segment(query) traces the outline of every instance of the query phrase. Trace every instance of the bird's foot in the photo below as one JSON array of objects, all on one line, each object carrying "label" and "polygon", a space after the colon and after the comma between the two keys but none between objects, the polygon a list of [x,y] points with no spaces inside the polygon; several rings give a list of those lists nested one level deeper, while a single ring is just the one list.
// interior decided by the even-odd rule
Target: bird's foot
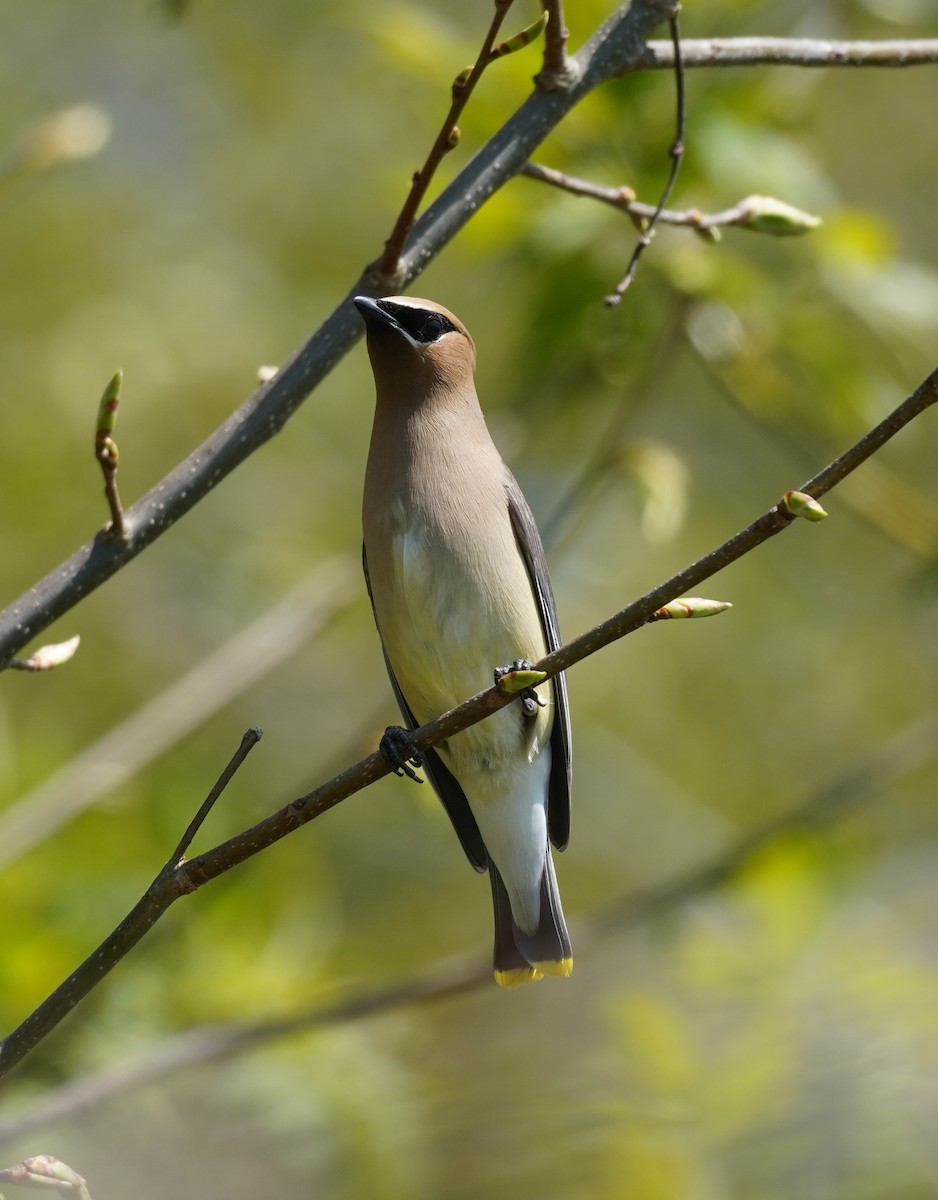
[{"label": "bird's foot", "polygon": [[415,744],[409,732],[401,726],[388,726],[380,741],[379,751],[396,775],[407,777],[419,783],[423,782],[409,764],[419,767],[423,765],[424,759],[422,754]]},{"label": "bird's foot", "polygon": [[[506,678],[519,672],[530,672],[535,670],[532,663],[525,659],[516,659],[511,665],[495,668],[494,673],[494,682],[504,690],[518,691],[518,688],[505,688],[502,683]],[[520,690],[520,703],[525,717],[532,718],[536,715],[538,707],[545,707],[547,703],[537,695],[534,686],[526,686]],[[541,673],[540,678],[545,677]]]}]

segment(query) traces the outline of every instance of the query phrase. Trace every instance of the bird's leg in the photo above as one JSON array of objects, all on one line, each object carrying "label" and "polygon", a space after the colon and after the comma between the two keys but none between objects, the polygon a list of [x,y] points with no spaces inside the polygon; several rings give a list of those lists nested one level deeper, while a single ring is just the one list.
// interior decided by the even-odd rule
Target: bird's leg
[{"label": "bird's leg", "polygon": [[423,755],[415,744],[408,730],[398,726],[388,726],[380,741],[379,751],[397,776],[406,776],[419,783],[424,782],[409,765],[422,766],[424,761]]},{"label": "bird's leg", "polygon": [[[535,716],[538,707],[546,707],[546,702],[539,697],[533,686],[525,689],[520,693],[520,702],[524,716],[531,719]],[[494,680],[496,687],[504,677],[517,671],[528,671],[533,670],[533,664],[525,659],[516,659],[512,664],[495,668],[494,673]]]}]

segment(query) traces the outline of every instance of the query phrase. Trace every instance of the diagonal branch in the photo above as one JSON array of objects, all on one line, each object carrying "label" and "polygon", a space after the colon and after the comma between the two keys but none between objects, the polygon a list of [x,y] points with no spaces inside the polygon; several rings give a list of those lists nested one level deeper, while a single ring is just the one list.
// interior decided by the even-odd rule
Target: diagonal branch
[{"label": "diagonal branch", "polygon": [[[183,1070],[234,1056],[273,1039],[356,1020],[408,1006],[447,999],[481,987],[491,980],[488,962],[476,957],[433,964],[400,983],[373,987],[336,1001],[284,1016],[209,1025],[167,1037],[136,1058],[109,1066],[94,1074],[84,1074],[53,1089],[31,1108],[0,1118],[0,1144],[97,1107],[109,1100]],[[714,855],[677,876],[612,902],[577,926],[577,943],[581,946],[599,937],[622,934],[728,882],[771,842],[792,832],[824,829],[847,813],[892,793],[888,787],[938,756],[938,711],[933,709],[884,741],[862,761],[776,817],[739,836]]]},{"label": "diagonal branch", "polygon": [[[0,613],[0,667],[37,634],[102,584],[167,531],[241,463],[279,432],[308,396],[357,342],[362,330],[349,298],[376,290],[376,279],[366,271],[318,328],[284,366],[181,463],[125,513],[128,536],[125,543],[99,536],[88,542]],[[653,0],[637,0],[617,10],[572,59],[569,87],[534,92],[417,221],[401,260],[400,288],[408,286],[495,192],[520,171],[531,155],[568,112],[599,85],[635,69],[671,68],[670,43],[645,43],[650,32],[674,13],[676,4]],[[686,66],[758,65],[783,62],[801,66],[898,65],[938,62],[938,41],[863,43],[836,43],[797,39],[729,39],[682,42]]]},{"label": "diagonal branch", "polygon": [[[380,292],[379,281],[366,270],[326,319],[289,361],[193,452],[125,513],[127,540],[120,542],[97,535],[0,613],[0,665],[5,665],[13,654],[159,538],[250,455],[271,439],[359,339],[362,327],[350,300],[354,294]],[[619,9],[576,55],[576,79],[567,90],[536,90],[417,221],[399,264],[399,288],[407,287],[500,187],[515,175],[548,134],[583,97],[609,79],[633,68],[639,61],[648,35],[675,7],[663,0],[637,0]]]},{"label": "diagonal branch", "polygon": [[[236,836],[190,860],[165,867],[132,911],[76,971],[0,1044],[0,1077],[7,1072],[60,1023],[71,1009],[102,980],[178,898],[201,887],[390,772],[391,768],[377,751],[313,791],[297,799]],[[546,656],[534,667],[551,677],[647,623],[658,609],[788,527],[793,519],[778,503],[744,529],[601,624]],[[815,497],[823,495],[864,462],[913,419],[938,400],[938,368],[896,410],[847,451],[797,489]],[[436,745],[517,699],[493,688],[474,696],[443,716],[411,732],[415,745],[422,750]]]}]

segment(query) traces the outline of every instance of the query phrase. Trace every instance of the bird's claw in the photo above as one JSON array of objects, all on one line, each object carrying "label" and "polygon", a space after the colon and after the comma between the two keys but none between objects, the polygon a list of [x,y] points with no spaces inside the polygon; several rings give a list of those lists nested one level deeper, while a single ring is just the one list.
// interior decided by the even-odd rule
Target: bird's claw
[{"label": "bird's claw", "polygon": [[422,754],[415,744],[409,732],[401,726],[388,726],[380,741],[379,751],[397,776],[405,776],[419,783],[423,782],[409,764],[419,767],[423,765],[424,759]]},{"label": "bird's claw", "polygon": [[532,687],[521,694],[520,704],[525,717],[532,718],[537,714],[538,707],[545,707],[545,702],[540,699],[535,693]]}]

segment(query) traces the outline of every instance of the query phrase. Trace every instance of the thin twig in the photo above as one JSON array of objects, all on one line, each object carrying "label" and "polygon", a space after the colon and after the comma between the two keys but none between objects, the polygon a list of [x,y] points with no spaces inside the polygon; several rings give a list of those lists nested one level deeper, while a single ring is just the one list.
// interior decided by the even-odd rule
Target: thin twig
[{"label": "thin twig", "polygon": [[570,86],[577,76],[573,60],[566,54],[569,35],[564,16],[562,0],[542,0],[542,7],[548,18],[545,34],[545,43],[542,69],[535,79],[537,86],[546,90],[561,90]]},{"label": "thin twig", "polygon": [[676,134],[669,151],[671,167],[667,181],[655,209],[641,233],[634,249],[624,276],[612,293],[604,297],[606,307],[614,307],[620,303],[622,297],[633,281],[642,255],[652,240],[657,222],[672,192],[683,159],[686,118],[686,97],[684,71],[678,16],[676,12],[669,20],[669,28],[673,50],[676,114]]},{"label": "thin twig", "polygon": [[[464,961],[433,964],[399,984],[368,989],[329,1005],[320,1005],[288,1016],[204,1026],[165,1038],[137,1058],[109,1066],[95,1074],[84,1074],[51,1090],[33,1108],[0,1119],[0,1143],[21,1137],[54,1123],[59,1124],[112,1099],[181,1071],[238,1055],[270,1040],[459,995],[490,983],[490,963],[475,955]],[[614,936],[665,914],[727,882],[768,845],[779,838],[799,830],[816,831],[888,794],[890,785],[934,760],[938,752],[938,710],[931,710],[888,738],[861,762],[779,815],[743,834],[708,859],[673,878],[604,905],[601,911],[578,922],[575,932],[579,948],[598,938]]]},{"label": "thin twig", "polygon": [[[766,197],[748,197],[729,208],[712,213],[704,213],[697,209],[669,210],[638,201],[635,192],[627,186],[611,187],[600,185],[533,162],[527,162],[520,174],[576,196],[594,199],[625,213],[643,230],[653,218],[655,223],[689,228],[699,233],[707,233],[723,227],[738,227],[749,230],[759,230],[760,206],[764,207],[767,202]],[[800,231],[806,231],[819,224],[818,218],[772,201],[777,208],[785,208],[790,216],[788,232],[793,232],[792,223],[795,218],[800,218]]]},{"label": "thin twig", "polygon": [[[390,765],[377,751],[324,784],[223,843],[160,874],[135,907],[82,965],[0,1044],[0,1076],[8,1072],[66,1016],[134,946],[176,899],[203,886],[390,772]],[[591,630],[544,657],[534,667],[550,678],[645,624],[658,609],[788,527],[794,520],[779,503],[719,546]],[[938,369],[889,416],[832,463],[796,489],[817,499],[858,467],[920,413],[938,401]],[[414,743],[421,751],[436,745],[517,699],[494,687],[471,698],[439,718],[411,732]]]},{"label": "thin twig", "polygon": [[[657,608],[678,597],[743,556],[756,546],[781,532],[792,522],[778,504],[718,547],[593,629],[552,653],[534,666],[550,676],[565,669],[590,654],[640,627]],[[912,420],[938,401],[938,368],[896,410],[837,459],[795,489],[815,498],[822,496],[858,467]],[[418,738],[414,738],[420,748],[425,748]],[[461,710],[455,709],[449,716],[454,716]]]},{"label": "thin twig", "polygon": [[117,477],[119,457],[118,447],[113,437],[119,407],[122,382],[122,372],[118,370],[105,388],[98,409],[94,445],[96,458],[100,465],[104,476],[105,493],[111,516],[111,521],[105,532],[121,541],[126,541],[127,533],[124,514],[117,488]]},{"label": "thin twig", "polygon": [[261,740],[264,731],[259,727],[252,727],[245,732],[239,746],[190,823],[163,870],[171,872],[183,859],[192,841],[208,816],[220,796],[255,745]]},{"label": "thin twig", "polygon": [[414,225],[417,213],[437,169],[445,156],[459,141],[458,120],[483,73],[493,60],[492,53],[499,31],[513,0],[495,0],[495,9],[491,23],[476,61],[464,79],[461,75],[453,86],[451,105],[438,134],[422,167],[413,176],[410,190],[385,245],[382,255],[372,268],[379,281],[396,281],[400,271],[400,258],[407,239]]},{"label": "thin twig", "polygon": [[111,514],[111,520],[108,531],[113,536],[122,540],[127,537],[123,511],[117,488],[117,466],[116,459],[106,461],[99,457],[104,477],[105,494]]}]

